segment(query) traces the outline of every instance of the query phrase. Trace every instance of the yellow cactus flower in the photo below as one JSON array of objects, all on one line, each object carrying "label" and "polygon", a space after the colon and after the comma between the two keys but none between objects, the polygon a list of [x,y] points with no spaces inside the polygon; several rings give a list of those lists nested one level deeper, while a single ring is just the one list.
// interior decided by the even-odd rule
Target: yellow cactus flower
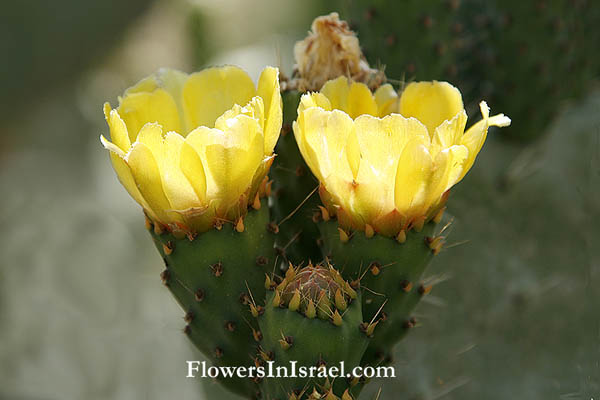
[{"label": "yellow cactus flower", "polygon": [[174,232],[201,232],[222,221],[234,222],[245,215],[248,205],[261,206],[258,196],[262,194],[267,173],[274,157],[273,152],[282,125],[282,105],[277,68],[268,67],[263,70],[256,87],[246,72],[233,65],[206,69],[190,75],[174,70],[162,70],[126,90],[115,110],[106,102],[104,112],[110,130],[111,142],[101,135],[101,142],[110,153],[111,161],[120,181],[130,194],[143,208],[148,217]]},{"label": "yellow cactus flower", "polygon": [[447,82],[417,82],[408,84],[399,98],[390,85],[383,85],[374,94],[363,84],[340,77],[325,84],[320,92],[303,95],[298,110],[298,117],[293,129],[300,151],[311,170],[321,183],[320,195],[330,215],[337,215],[342,228],[372,231],[391,236],[415,226],[421,226],[424,221],[434,217],[446,201],[448,190],[462,179],[471,167],[486,138],[488,126],[508,126],[511,120],[502,114],[490,117],[488,107],[484,101],[480,105],[483,119],[465,131],[467,119],[460,92]]}]

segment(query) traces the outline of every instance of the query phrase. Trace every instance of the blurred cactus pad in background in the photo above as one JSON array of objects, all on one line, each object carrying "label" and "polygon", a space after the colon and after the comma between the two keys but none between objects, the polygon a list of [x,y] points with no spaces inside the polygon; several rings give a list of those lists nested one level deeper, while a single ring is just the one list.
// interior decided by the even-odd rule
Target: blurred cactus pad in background
[{"label": "blurred cactus pad in background", "polygon": [[357,32],[368,60],[372,63],[384,66],[387,76],[398,80],[445,80],[453,82],[471,102],[483,98],[512,117],[514,122],[503,134],[520,141],[530,141],[546,134],[559,104],[566,100],[580,98],[588,89],[590,80],[600,72],[600,60],[595,49],[600,38],[600,32],[596,26],[600,17],[600,7],[591,0],[401,0],[343,0],[341,6],[343,16]]},{"label": "blurred cactus pad in background", "polygon": [[[207,360],[225,365],[248,359],[259,364],[274,357],[312,363],[326,361],[311,354],[326,346],[328,360],[382,360],[395,366],[397,378],[373,380],[368,385],[323,381],[304,395],[325,398],[334,391],[339,398],[428,400],[441,399],[595,399],[600,397],[600,226],[600,101],[599,78],[600,6],[591,0],[440,0],[236,1],[62,1],[44,5],[29,1],[2,5],[0,49],[6,55],[0,76],[3,124],[0,149],[1,220],[4,227],[0,273],[0,399],[240,399],[210,379],[186,379],[186,360]],[[470,173],[452,190],[443,220],[392,238],[339,228],[336,221],[321,204],[315,178],[297,150],[292,127],[303,90],[316,88],[294,86],[294,45],[306,37],[314,17],[336,11],[357,35],[364,57],[357,70],[374,88],[388,82],[400,91],[412,81],[449,81],[461,91],[470,126],[479,119],[479,100],[512,118],[511,127],[493,128]],[[113,101],[129,86],[164,66],[190,72],[222,63],[242,66],[256,83],[264,65],[279,66],[282,89],[283,126],[269,175],[273,186],[261,185],[245,217],[189,240],[147,222],[153,242],[144,228],[144,215],[119,184],[96,138],[109,132],[101,112],[103,101]],[[356,271],[332,269],[366,253],[364,283],[385,291],[387,257],[394,258],[387,245],[400,239],[413,251],[409,300],[396,299],[393,317],[373,327],[381,299],[356,287]],[[262,393],[284,400],[300,382],[262,382]],[[210,247],[201,262],[207,265],[200,274],[193,270],[195,247]],[[228,387],[248,398],[258,386],[234,381]],[[398,345],[376,352],[377,330]],[[249,280],[236,268],[242,266],[256,272]],[[321,262],[323,250],[332,263]],[[371,255],[385,253],[380,263]],[[443,248],[434,238],[444,236]]]}]

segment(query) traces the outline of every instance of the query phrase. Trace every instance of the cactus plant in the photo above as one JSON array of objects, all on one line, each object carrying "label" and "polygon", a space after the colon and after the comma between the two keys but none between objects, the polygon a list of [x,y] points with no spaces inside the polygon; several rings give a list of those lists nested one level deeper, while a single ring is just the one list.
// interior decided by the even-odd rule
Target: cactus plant
[{"label": "cactus plant", "polygon": [[[493,105],[509,112],[517,123],[505,132],[513,138],[526,141],[541,136],[554,115],[560,100],[579,96],[585,89],[589,80],[600,72],[600,60],[589,51],[596,41],[598,29],[590,29],[599,12],[589,1],[504,1],[459,0],[437,1],[378,1],[346,0],[343,9],[357,31],[366,56],[370,61],[384,64],[387,77],[410,80],[448,79],[453,81],[470,99],[487,98]],[[530,100],[530,93],[536,93],[535,106]],[[468,110],[476,109],[476,104],[470,104]]]},{"label": "cactus plant", "polygon": [[[245,367],[250,364],[289,367],[294,361],[299,370],[343,363],[348,371],[358,366],[374,366],[389,361],[392,348],[415,322],[410,312],[431,287],[420,280],[428,262],[444,246],[444,229],[440,227],[450,189],[468,173],[484,143],[489,126],[508,126],[511,120],[502,114],[491,116],[486,102],[480,102],[482,119],[466,130],[467,116],[459,89],[446,82],[412,82],[398,94],[380,71],[369,68],[354,35],[335,13],[316,19],[309,37],[296,45],[297,69],[281,98],[277,69],[266,67],[255,86],[246,73],[235,67],[210,68],[190,76],[176,71],[162,71],[127,90],[117,110],[104,105],[112,142],[101,136],[120,181],[146,212],[146,224],[167,267],[160,276],[185,311],[186,335],[216,366]],[[367,380],[349,375],[333,379],[317,374],[316,378],[299,373],[297,377],[220,377],[222,385],[246,398],[350,400],[359,396]],[[282,161],[274,174],[275,184],[268,177],[283,120],[285,133],[277,148]],[[311,261],[322,256],[326,261],[315,266]],[[278,271],[290,263],[282,278]],[[263,200],[270,194],[269,208]]]}]

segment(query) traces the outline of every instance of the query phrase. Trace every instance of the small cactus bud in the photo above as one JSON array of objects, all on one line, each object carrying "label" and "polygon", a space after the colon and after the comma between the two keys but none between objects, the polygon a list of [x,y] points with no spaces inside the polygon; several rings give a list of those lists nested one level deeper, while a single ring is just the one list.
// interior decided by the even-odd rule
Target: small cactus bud
[{"label": "small cactus bud", "polygon": [[325,221],[329,221],[330,217],[329,211],[324,207],[323,206],[319,206],[319,208],[321,212],[321,216],[324,222]]},{"label": "small cactus bud", "polygon": [[325,398],[325,400],[340,400],[339,397],[336,396],[331,389],[330,389]]},{"label": "small cactus bud", "polygon": [[348,282],[346,282],[344,287],[345,291],[352,300],[353,298],[353,300],[357,298],[357,293],[353,288]]},{"label": "small cactus bud", "polygon": [[174,249],[174,244],[170,241],[165,244],[163,244],[163,251],[165,255],[171,255]]},{"label": "small cactus bud", "polygon": [[256,342],[260,342],[262,340],[263,336],[261,331],[260,330],[256,330],[252,328],[252,331],[254,339]]},{"label": "small cactus bud", "polygon": [[261,207],[261,203],[258,191],[253,202],[252,206],[255,210],[259,210]]},{"label": "small cactus bud", "polygon": [[305,311],[305,316],[310,319],[312,319],[316,317],[316,309],[312,299],[309,299],[309,301]]},{"label": "small cactus bud", "polygon": [[374,230],[372,226],[368,224],[365,224],[365,236],[368,238],[372,238],[374,235]]},{"label": "small cactus bud", "polygon": [[273,288],[274,283],[268,275],[269,274],[265,274],[266,276],[264,285],[265,287],[265,289],[270,290]]},{"label": "small cactus bud", "polygon": [[250,304],[250,310],[253,317],[256,318],[259,316],[259,312],[257,307],[253,304]]},{"label": "small cactus bud", "polygon": [[319,318],[325,320],[329,319],[330,312],[330,302],[324,289],[322,289],[320,295],[318,302],[317,309],[317,314]]},{"label": "small cactus bud", "polygon": [[240,217],[237,222],[235,228],[238,233],[242,233],[243,232],[245,228],[244,224],[243,219],[244,218]]},{"label": "small cactus bud", "polygon": [[444,239],[441,235],[437,237],[433,238],[427,238],[427,243],[433,254],[436,255],[440,252],[442,248],[444,243]]},{"label": "small cactus bud", "polygon": [[352,396],[350,394],[348,389],[347,388],[342,396],[342,400],[353,400]]},{"label": "small cactus bud", "polygon": [[332,320],[333,324],[337,326],[341,326],[343,321],[342,322],[342,317],[339,313],[338,310],[335,310],[333,315]]},{"label": "small cactus bud", "polygon": [[321,394],[317,391],[316,387],[312,389],[314,390],[313,391],[309,397],[309,400],[317,400],[321,399]]},{"label": "small cactus bud", "polygon": [[407,238],[406,236],[406,232],[403,230],[401,230],[396,237],[396,239],[400,244],[405,243]]},{"label": "small cactus bud", "polygon": [[416,232],[421,232],[424,226],[425,219],[424,217],[420,217],[413,221],[413,228],[414,228]]},{"label": "small cactus bud", "polygon": [[366,335],[369,337],[373,336],[374,331],[376,327],[379,322],[379,319],[378,321],[373,323],[369,323],[369,324],[366,329]]},{"label": "small cactus bud", "polygon": [[285,278],[284,278],[281,283],[277,286],[276,290],[281,291],[285,290],[285,289],[287,286],[289,281]]},{"label": "small cactus bud", "polygon": [[421,284],[418,289],[418,293],[421,295],[425,295],[429,293],[431,291],[432,287],[431,285],[426,286],[422,284]]},{"label": "small cactus bud", "polygon": [[279,340],[279,343],[282,349],[284,350],[288,350],[293,344],[293,339],[291,336],[287,336]]},{"label": "small cactus bud", "polygon": [[338,289],[335,294],[335,302],[337,309],[338,309],[343,312],[347,309],[347,303],[341,290],[339,289]]},{"label": "small cactus bud", "polygon": [[401,280],[400,286],[401,290],[405,292],[406,293],[410,292],[410,291],[412,288],[412,284],[411,282],[407,280],[403,280],[402,282]]},{"label": "small cactus bud", "polygon": [[272,303],[274,308],[280,307],[281,303],[281,298],[280,291],[278,290],[276,290],[273,299]]},{"label": "small cactus bud", "polygon": [[296,271],[292,264],[290,263],[285,275],[285,278],[289,281],[290,281],[295,277]]},{"label": "small cactus bud", "polygon": [[260,349],[259,352],[260,355],[263,360],[267,362],[270,361],[272,361],[273,357],[273,355],[270,351],[269,353],[265,352],[263,349]]},{"label": "small cactus bud", "polygon": [[296,289],[293,296],[288,305],[288,308],[292,311],[297,311],[300,305],[301,298],[300,291],[297,289]]},{"label": "small cactus bud", "polygon": [[381,270],[381,265],[377,262],[373,261],[369,266],[369,268],[373,276],[377,276],[380,274]]},{"label": "small cactus bud", "polygon": [[338,228],[340,239],[341,242],[344,243],[348,242],[349,241],[349,237],[347,233],[341,228]]}]

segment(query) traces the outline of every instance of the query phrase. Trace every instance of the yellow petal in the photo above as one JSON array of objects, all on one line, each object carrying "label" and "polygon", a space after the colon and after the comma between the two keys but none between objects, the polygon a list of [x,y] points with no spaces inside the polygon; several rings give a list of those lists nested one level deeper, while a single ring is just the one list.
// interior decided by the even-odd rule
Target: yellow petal
[{"label": "yellow petal", "polygon": [[259,78],[258,83],[257,93],[263,100],[266,113],[266,122],[264,128],[264,154],[269,155],[272,153],[279,136],[281,129],[283,117],[282,106],[282,101],[279,82],[279,72],[277,68],[270,67],[266,67],[262,72]]},{"label": "yellow petal", "polygon": [[244,106],[256,95],[255,86],[248,74],[238,67],[230,66],[209,68],[193,74],[189,77],[183,88],[183,102],[188,126],[192,128],[200,126],[214,127],[216,119],[236,104]]},{"label": "yellow petal", "polygon": [[125,157],[126,153],[120,148],[106,139],[103,135],[100,135],[100,140],[105,149],[109,150],[109,151],[118,155],[123,158]]},{"label": "yellow petal", "polygon": [[415,117],[425,125],[429,132],[430,136],[433,136],[435,129],[446,120],[451,119],[464,108],[461,95],[458,89],[446,82],[431,81],[433,82],[414,82],[407,85],[400,98],[400,113],[406,117]]},{"label": "yellow petal", "polygon": [[126,124],[129,135],[130,141],[134,142],[141,128],[147,123],[157,123],[161,125],[165,131],[172,131],[181,132],[181,127],[178,110],[174,99],[166,90],[158,88],[152,92],[133,92],[120,99],[120,104],[118,108],[118,113]]},{"label": "yellow petal", "polygon": [[174,217],[168,218],[167,210],[170,210],[170,204],[164,193],[160,171],[155,159],[150,150],[145,144],[137,142],[133,144],[130,152],[126,161],[130,168],[137,187],[147,203],[149,207],[158,217],[162,221],[167,221],[171,219],[177,219]]},{"label": "yellow petal", "polygon": [[199,128],[190,133],[186,140],[198,153],[205,162],[208,187],[208,197],[217,199],[219,209],[226,209],[236,203],[241,195],[250,187],[255,172],[262,162],[264,145],[262,133],[256,120],[245,115],[239,115],[234,118],[223,121],[224,132],[218,129]]},{"label": "yellow petal", "polygon": [[301,154],[304,160],[311,171],[319,181],[323,182],[324,179],[320,172],[318,158],[316,154],[313,149],[309,146],[305,138],[306,125],[304,122],[304,113],[300,113],[296,122],[295,120],[292,125],[295,138],[297,144]]},{"label": "yellow petal", "polygon": [[435,132],[432,139],[432,144],[431,153],[434,159],[438,152],[451,146],[456,144],[460,144],[465,128],[467,120],[467,116],[466,111],[462,110],[450,120],[445,121],[435,129]]},{"label": "yellow petal", "polygon": [[441,196],[457,182],[463,171],[465,161],[468,156],[468,149],[462,145],[454,145],[439,152],[435,158],[435,165],[430,184],[428,197],[428,203],[432,204],[439,200]]},{"label": "yellow petal", "polygon": [[326,82],[321,89],[320,93],[326,96],[329,101],[333,110],[334,109],[345,111],[347,107],[347,103],[349,91],[349,85],[348,80],[345,76],[341,76],[337,78]]},{"label": "yellow petal", "polygon": [[369,88],[363,83],[353,82],[350,87],[347,112],[353,119],[361,115],[378,115],[378,107]]},{"label": "yellow petal", "polygon": [[326,180],[329,175],[334,174],[349,182],[353,181],[353,176],[351,168],[348,162],[348,156],[346,150],[348,139],[354,128],[353,120],[344,112],[337,110],[329,112],[323,110],[319,108],[309,108],[304,113],[304,138],[307,147],[311,149],[316,159],[309,158],[309,166],[318,170],[317,176],[321,176]]},{"label": "yellow petal", "polygon": [[398,112],[398,94],[390,84],[384,84],[377,89],[374,94],[374,98],[378,108],[377,116],[381,117],[385,116],[394,112]]},{"label": "yellow petal", "polygon": [[341,76],[334,80],[328,81],[323,87],[321,91],[330,101],[332,108],[346,112],[353,119],[363,114],[378,115],[377,105],[370,90],[365,84],[357,82],[352,82],[345,77]]},{"label": "yellow petal", "polygon": [[300,117],[303,111],[311,107],[319,107],[327,111],[331,111],[333,109],[331,103],[327,97],[323,94],[319,92],[314,93],[308,93],[302,95],[298,109],[298,116]]},{"label": "yellow petal", "polygon": [[180,167],[182,172],[193,188],[196,195],[200,202],[205,203],[206,201],[206,193],[207,187],[206,178],[203,165],[200,157],[194,148],[189,143],[185,142],[181,146],[180,161]]},{"label": "yellow petal", "polygon": [[371,221],[376,218],[382,213],[389,213],[395,208],[394,197],[394,187],[397,173],[400,154],[409,140],[418,140],[426,147],[429,142],[429,137],[425,126],[413,118],[408,119],[398,114],[392,114],[382,119],[365,115],[359,117],[354,121],[361,155],[360,169],[358,173],[357,201],[361,203],[354,207],[360,207],[362,215],[368,215],[367,221]]},{"label": "yellow petal", "polygon": [[352,129],[348,136],[346,147],[346,154],[347,160],[355,180],[358,174],[361,158],[361,152],[357,136],[355,129]]},{"label": "yellow petal", "polygon": [[429,137],[425,126],[413,118],[408,119],[398,114],[393,114],[382,119],[365,115],[361,116],[355,120],[355,124],[362,161],[366,168],[372,169],[381,180],[388,181],[393,184],[396,175],[399,156],[407,142],[412,139],[417,139],[427,146],[429,142]]},{"label": "yellow petal", "polygon": [[394,209],[393,196],[393,181],[387,181],[381,180],[381,178],[372,167],[362,160],[358,175],[356,179],[358,183],[352,186],[349,209],[352,211],[352,214],[360,216],[359,226],[362,230],[364,224],[375,220],[382,214],[390,211]]},{"label": "yellow petal", "polygon": [[137,142],[142,143],[151,151],[156,161],[160,164],[164,156],[164,147],[163,132],[162,128],[159,124],[155,123],[146,123],[141,129],[139,133],[137,138]]},{"label": "yellow petal", "polygon": [[259,96],[255,96],[243,107],[236,104],[230,109],[224,112],[215,122],[215,128],[223,130],[224,125],[224,121],[234,118],[239,115],[245,115],[250,117],[256,119],[261,129],[264,130],[265,122],[265,111],[263,99]]},{"label": "yellow petal", "polygon": [[489,108],[486,103],[482,101],[480,107],[483,119],[472,126],[468,129],[461,139],[461,144],[467,147],[468,151],[468,155],[462,172],[458,180],[459,182],[471,168],[475,161],[476,156],[480,151],[486,139],[489,126],[495,126],[502,127],[509,126],[511,122],[510,118],[502,114],[497,115],[489,118]]},{"label": "yellow petal", "polygon": [[158,219],[155,213],[151,209],[146,201],[138,189],[134,179],[130,168],[124,160],[124,153],[117,147],[113,144],[109,142],[101,135],[101,141],[105,148],[109,150],[110,157],[112,166],[116,173],[119,180],[133,199],[144,208],[151,218]]},{"label": "yellow petal", "polygon": [[112,110],[109,103],[105,103],[103,108],[106,121],[109,126],[111,139],[114,144],[123,151],[126,152],[128,151],[131,145],[126,125],[119,115],[117,110]]},{"label": "yellow petal", "polygon": [[188,180],[180,167],[182,163],[181,160],[181,152],[184,139],[181,135],[171,132],[166,135],[164,142],[164,151],[163,149],[164,158],[160,167],[161,174],[164,192],[173,210],[186,210],[195,207],[201,207],[202,205],[193,187]]},{"label": "yellow petal", "polygon": [[395,202],[397,210],[404,215],[413,216],[421,214],[425,204],[428,186],[432,172],[433,163],[427,147],[423,144],[421,140],[413,139],[405,147],[400,155],[395,182]]}]

